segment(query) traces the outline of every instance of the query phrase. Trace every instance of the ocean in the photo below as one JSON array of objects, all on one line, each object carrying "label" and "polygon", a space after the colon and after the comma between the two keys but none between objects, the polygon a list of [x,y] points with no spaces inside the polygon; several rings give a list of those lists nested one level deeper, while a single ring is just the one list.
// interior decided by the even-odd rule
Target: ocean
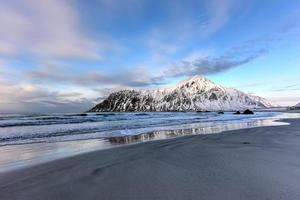
[{"label": "ocean", "polygon": [[223,115],[215,112],[167,112],[127,113],[99,113],[77,114],[30,114],[0,115],[0,171],[3,171],[32,165],[52,160],[70,156],[86,152],[134,143],[175,137],[187,135],[220,133],[219,132],[230,130],[262,126],[281,125],[286,124],[274,121],[277,119],[291,117],[292,114],[285,114],[278,112],[257,112],[253,115],[235,115],[231,112],[225,112]]}]

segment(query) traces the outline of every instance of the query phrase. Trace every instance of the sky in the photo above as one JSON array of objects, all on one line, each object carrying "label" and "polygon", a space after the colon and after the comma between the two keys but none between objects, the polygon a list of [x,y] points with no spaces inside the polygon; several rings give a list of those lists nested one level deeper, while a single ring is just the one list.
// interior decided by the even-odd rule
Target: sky
[{"label": "sky", "polygon": [[218,84],[228,87],[234,87],[247,93],[261,96],[283,106],[296,105],[300,100],[300,0],[294,0],[137,0],[9,0],[0,0],[0,113],[38,113],[81,112],[90,108],[114,91],[126,88],[149,89],[173,86],[180,81],[195,75],[202,75]]}]

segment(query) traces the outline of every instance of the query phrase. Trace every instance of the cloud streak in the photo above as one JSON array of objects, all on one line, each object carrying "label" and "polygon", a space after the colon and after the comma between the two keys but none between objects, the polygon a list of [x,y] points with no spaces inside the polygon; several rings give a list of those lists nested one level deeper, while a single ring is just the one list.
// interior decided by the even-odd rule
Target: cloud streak
[{"label": "cloud streak", "polygon": [[214,33],[224,26],[229,20],[232,16],[231,17],[232,12],[231,12],[236,2],[235,0],[211,0],[210,2],[209,0],[207,4],[209,19],[206,20],[202,22],[202,24],[204,23],[205,28],[202,37],[207,37]]},{"label": "cloud streak", "polygon": [[291,91],[300,91],[300,84],[291,84],[293,85],[288,85],[280,87],[275,88],[271,88],[270,91],[275,92]]},{"label": "cloud streak", "polygon": [[178,65],[173,66],[164,71],[162,77],[167,78],[178,77],[182,76],[205,75],[211,75],[221,73],[226,71],[240,66],[249,63],[267,53],[267,50],[263,49],[259,49],[250,53],[246,53],[246,55],[244,51],[236,52],[238,51],[228,51],[225,55],[216,57],[207,56],[203,57],[199,57],[195,59],[191,60],[184,60]]},{"label": "cloud streak", "polygon": [[238,49],[231,49],[221,56],[214,57],[212,56],[205,56],[192,59],[184,59],[177,64],[168,66],[159,74],[153,75],[149,73],[146,67],[133,67],[129,70],[120,71],[112,74],[107,74],[96,72],[91,72],[73,73],[71,67],[62,66],[47,64],[42,66],[36,70],[31,70],[25,74],[30,81],[36,84],[47,84],[45,83],[59,84],[74,85],[86,87],[94,87],[99,85],[113,87],[131,87],[135,88],[162,85],[166,83],[168,79],[179,77],[199,75],[211,75],[221,73],[240,66],[251,62],[267,53],[267,49],[253,49],[249,50],[249,47]]},{"label": "cloud streak", "polygon": [[74,110],[81,112],[88,110],[95,103],[93,99],[88,99],[83,96],[85,95],[81,93],[67,92],[63,93],[59,92],[50,92],[45,88],[32,85],[17,85],[13,86],[7,82],[1,82],[0,89],[1,93],[0,97],[0,107],[1,113],[18,113],[22,112],[26,113],[39,112],[43,113],[46,112],[74,112]]},{"label": "cloud streak", "polygon": [[72,73],[71,69],[67,67],[53,65],[44,65],[37,70],[33,70],[26,73],[27,77],[31,81],[36,84],[47,84],[45,83],[59,84],[74,85],[93,88],[99,86],[97,85],[116,87],[116,86],[131,87],[143,87],[153,85],[161,85],[164,83],[162,79],[155,77],[151,77],[148,73],[147,69],[143,68],[134,68],[130,70],[120,71],[116,73],[110,74],[105,74],[97,72],[84,72],[79,74],[77,73]]},{"label": "cloud streak", "polygon": [[82,31],[79,22],[79,17],[71,4],[64,0],[47,0],[43,1],[35,0],[29,0],[25,2],[27,3],[17,0],[1,2],[0,13],[0,56],[8,57],[21,55],[25,53],[44,58],[59,59],[101,59],[101,56],[98,51],[100,47]]}]

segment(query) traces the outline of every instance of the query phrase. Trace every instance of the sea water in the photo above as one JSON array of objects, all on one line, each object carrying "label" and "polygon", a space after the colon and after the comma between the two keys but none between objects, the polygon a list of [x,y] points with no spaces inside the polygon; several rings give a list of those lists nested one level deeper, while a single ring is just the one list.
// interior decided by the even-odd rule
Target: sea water
[{"label": "sea water", "polygon": [[142,142],[194,134],[207,134],[216,133],[228,130],[274,125],[283,125],[284,123],[275,122],[275,119],[282,118],[282,113],[274,112],[257,112],[253,115],[235,115],[231,112],[225,112],[223,115],[215,112],[165,112],[127,113],[99,113],[77,114],[52,114],[0,115],[0,171],[10,170],[69,156],[91,151],[108,148],[131,143]]}]

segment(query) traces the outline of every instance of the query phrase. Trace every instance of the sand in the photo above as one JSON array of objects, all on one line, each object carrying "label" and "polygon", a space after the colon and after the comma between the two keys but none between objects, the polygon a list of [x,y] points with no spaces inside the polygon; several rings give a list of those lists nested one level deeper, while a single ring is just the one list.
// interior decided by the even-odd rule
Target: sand
[{"label": "sand", "polygon": [[260,199],[287,199],[300,199],[300,120],[296,119],[286,120],[292,124],[288,126],[264,127],[230,131],[219,134],[187,136],[165,140],[148,142],[116,148],[88,153],[43,164],[29,168],[0,174],[0,200],[25,199],[32,200],[39,199],[44,200],[49,199],[53,200],[100,199],[156,200],[211,199],[234,200],[251,199],[255,200]]}]

